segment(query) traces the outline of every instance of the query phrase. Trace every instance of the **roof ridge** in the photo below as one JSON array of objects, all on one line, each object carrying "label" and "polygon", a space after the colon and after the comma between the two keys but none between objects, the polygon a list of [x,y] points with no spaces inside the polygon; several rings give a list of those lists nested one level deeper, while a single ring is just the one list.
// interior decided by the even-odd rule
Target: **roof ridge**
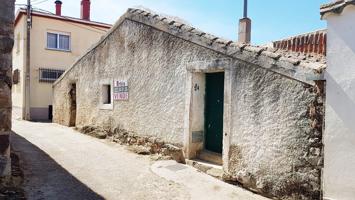
[{"label": "roof ridge", "polygon": [[325,29],[320,29],[316,30],[303,33],[297,35],[293,35],[286,37],[273,41],[271,42],[275,42],[283,40],[287,40],[292,38],[296,38],[301,36],[305,36],[311,34],[321,33],[325,33],[327,32],[327,28],[323,28]]},{"label": "roof ridge", "polygon": [[[139,9],[133,9],[131,8],[127,11],[130,19],[136,21],[152,26],[186,40],[214,50],[237,59],[266,68],[294,79],[304,82],[310,83],[314,80],[307,80],[312,76],[317,79],[321,77],[324,67],[325,69],[325,64],[320,62],[301,59],[291,54],[285,55],[280,52],[278,52],[273,48],[238,43],[230,40],[226,40],[202,31],[199,31],[195,28],[166,17],[162,17],[158,14]],[[308,78],[300,77],[294,72],[296,72],[310,75]],[[279,67],[284,69],[275,69]]]}]

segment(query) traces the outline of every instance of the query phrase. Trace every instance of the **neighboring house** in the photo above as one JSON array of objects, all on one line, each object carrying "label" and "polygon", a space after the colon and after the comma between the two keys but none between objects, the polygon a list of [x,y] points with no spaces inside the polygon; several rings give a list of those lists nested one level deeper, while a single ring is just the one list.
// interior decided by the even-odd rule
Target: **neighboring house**
[{"label": "neighboring house", "polygon": [[311,56],[318,56],[322,57],[326,55],[327,31],[328,30],[319,30],[317,31],[316,31],[299,35],[273,42],[273,47],[277,49],[288,50],[286,51],[292,52],[296,52],[304,55]]},{"label": "neighboring house", "polygon": [[227,41],[200,31],[184,23],[146,11],[135,9],[129,9],[106,35],[88,52],[73,64],[54,84],[54,122],[69,126],[81,127],[89,125],[107,128],[114,134],[119,130],[127,130],[130,134],[145,138],[153,137],[182,148],[186,159],[202,158],[201,155],[210,155],[216,163],[222,161],[224,176],[240,183],[245,187],[267,196],[283,199],[320,199],[322,194],[323,147],[322,140],[324,124],[324,87],[323,72],[325,65],[323,61],[294,53],[242,44]]},{"label": "neighboring house", "polygon": [[23,119],[38,120],[50,120],[52,109],[52,84],[68,67],[93,44],[99,40],[107,31],[112,26],[108,24],[90,21],[90,0],[82,0],[81,4],[82,5],[81,19],[63,16],[62,17],[61,12],[62,1],[56,1],[56,14],[52,14],[48,12],[33,10],[31,14],[32,20],[32,26],[30,30],[30,72],[30,76],[29,87],[26,88],[26,73],[27,33],[26,29],[27,25],[27,14],[25,9],[19,9],[16,15],[15,26],[15,45],[13,51],[13,76],[14,82],[12,95],[14,110],[18,112]]},{"label": "neighboring house", "polygon": [[328,25],[327,30],[327,68],[325,74],[326,82],[326,111],[324,140],[325,150],[324,185],[324,196],[326,199],[343,200],[351,200],[355,199],[355,98],[355,0],[341,0],[333,3],[322,6],[321,11],[322,19],[326,20]]},{"label": "neighboring house", "polygon": [[326,103],[325,126],[325,131],[323,139],[324,147],[324,162],[323,183],[324,199],[335,200],[351,200],[355,199],[355,125],[354,121],[355,119],[355,0],[338,0],[331,3],[320,6],[322,19],[327,21],[327,29],[311,33],[305,34],[282,40],[273,43],[275,48],[307,54],[314,56],[318,54],[326,54],[326,59],[327,67],[325,71],[326,89]]}]

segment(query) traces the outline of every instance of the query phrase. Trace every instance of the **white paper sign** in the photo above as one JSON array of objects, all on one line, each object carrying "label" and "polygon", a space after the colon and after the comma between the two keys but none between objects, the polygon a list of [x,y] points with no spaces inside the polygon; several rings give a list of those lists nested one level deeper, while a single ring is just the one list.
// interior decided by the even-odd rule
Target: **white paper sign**
[{"label": "white paper sign", "polygon": [[113,99],[119,101],[124,101],[128,100],[129,96],[129,91],[128,84],[127,80],[115,80],[114,82],[113,95]]}]

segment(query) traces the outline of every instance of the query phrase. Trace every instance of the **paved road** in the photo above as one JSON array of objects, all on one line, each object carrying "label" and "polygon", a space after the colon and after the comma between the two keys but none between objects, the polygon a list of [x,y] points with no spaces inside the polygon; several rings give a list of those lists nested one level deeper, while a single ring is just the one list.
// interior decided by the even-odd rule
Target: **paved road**
[{"label": "paved road", "polygon": [[12,142],[13,150],[19,154],[25,174],[25,190],[29,200],[52,199],[64,200],[79,199],[113,199],[124,200],[189,199],[225,199],[258,200],[263,198],[242,189],[229,185],[198,172],[190,167],[174,163],[173,161],[157,162],[150,161],[149,156],[142,156],[126,151],[122,146],[105,141],[96,139],[79,133],[67,127],[49,123],[37,123],[14,120]]}]

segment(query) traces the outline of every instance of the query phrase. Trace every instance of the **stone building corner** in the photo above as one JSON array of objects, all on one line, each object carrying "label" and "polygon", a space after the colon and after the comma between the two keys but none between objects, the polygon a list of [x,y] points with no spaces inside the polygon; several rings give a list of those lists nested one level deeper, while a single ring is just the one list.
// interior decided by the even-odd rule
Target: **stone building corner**
[{"label": "stone building corner", "polygon": [[0,176],[9,176],[11,172],[10,145],[11,119],[12,106],[11,95],[12,80],[11,76],[12,72],[12,50],[14,41],[13,37],[14,17],[14,0],[2,0],[0,8]]}]

